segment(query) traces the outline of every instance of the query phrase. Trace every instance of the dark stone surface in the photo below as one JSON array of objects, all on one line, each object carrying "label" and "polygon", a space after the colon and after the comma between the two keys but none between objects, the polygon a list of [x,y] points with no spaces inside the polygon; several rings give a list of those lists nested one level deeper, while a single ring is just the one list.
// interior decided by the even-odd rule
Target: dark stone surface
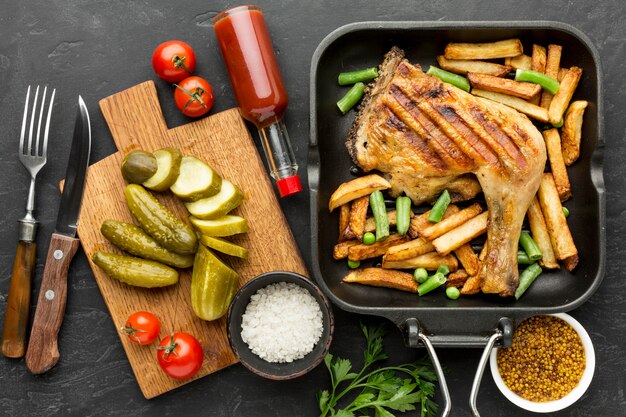
[{"label": "dark stone surface", "polygon": [[[38,182],[37,217],[41,223],[35,289],[39,286],[48,237],[52,231],[59,197],[56,184],[63,176],[70,141],[77,94],[82,94],[91,112],[94,137],[92,160],[97,161],[116,151],[97,104],[97,100],[152,77],[150,54],[159,42],[177,37],[190,43],[198,51],[198,74],[209,79],[216,92],[215,112],[236,105],[209,21],[218,11],[236,4],[194,0],[184,2],[150,1],[102,1],[75,0],[31,1],[0,0],[0,146],[0,194],[2,242],[0,246],[0,314],[3,318],[17,235],[17,221],[23,214],[28,182],[27,174],[16,158],[24,91],[28,84],[46,83],[58,89],[48,162]],[[626,105],[626,88],[623,77],[626,70],[626,10],[622,1],[498,1],[444,2],[422,1],[352,2],[276,0],[259,2],[264,10],[291,98],[287,121],[298,160],[304,166],[308,136],[308,80],[311,55],[320,40],[333,29],[345,23],[366,20],[560,20],[584,30],[600,52],[605,76],[606,167],[608,248],[607,276],[598,292],[573,314],[588,329],[595,344],[597,359],[596,375],[584,399],[557,416],[617,416],[626,414],[625,378],[626,352],[626,283],[620,271],[625,268],[624,249],[626,198],[626,166],[621,159],[626,153],[626,123],[622,114]],[[70,272],[69,295],[65,322],[60,335],[61,362],[50,372],[37,378],[26,371],[23,360],[0,359],[0,415],[58,416],[195,415],[236,416],[317,416],[315,391],[328,385],[326,371],[321,367],[293,382],[266,382],[237,365],[150,401],[142,397],[83,253],[79,251]],[[449,371],[448,377],[454,405],[452,416],[470,416],[467,401],[480,350],[440,350],[440,358]],[[336,310],[335,340],[331,352],[360,362],[362,340],[358,327],[359,317]],[[308,211],[308,195],[304,193],[281,203],[306,260],[310,262]],[[519,416],[527,414],[505,400],[486,373],[478,402],[484,416]],[[393,329],[385,344],[394,361],[406,361],[424,353],[404,348],[399,332]],[[159,92],[170,127],[187,122],[174,108],[169,85],[158,81]]]}]

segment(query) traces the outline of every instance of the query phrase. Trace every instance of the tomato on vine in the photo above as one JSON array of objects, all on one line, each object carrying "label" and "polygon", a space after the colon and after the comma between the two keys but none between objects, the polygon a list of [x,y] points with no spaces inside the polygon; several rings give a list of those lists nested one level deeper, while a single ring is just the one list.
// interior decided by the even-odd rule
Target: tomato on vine
[{"label": "tomato on vine", "polygon": [[171,83],[179,82],[191,75],[195,69],[196,61],[195,53],[190,45],[182,41],[176,40],[172,40],[159,44],[153,53],[152,60],[153,67],[157,75],[164,80]]},{"label": "tomato on vine", "polygon": [[161,340],[157,350],[157,358],[160,366],[166,374],[175,379],[184,379],[189,378],[196,374],[202,365],[203,359],[203,351],[201,345],[195,337],[187,333],[181,332],[175,332]]},{"label": "tomato on vine", "polygon": [[175,88],[174,97],[176,105],[183,114],[190,117],[199,117],[209,112],[213,105],[214,99],[212,88],[208,82],[200,77],[192,76],[182,80],[179,84],[175,84]]},{"label": "tomato on vine", "polygon": [[160,320],[153,314],[146,311],[139,311],[130,315],[121,330],[126,333],[131,341],[140,345],[145,345],[154,341],[158,336],[160,329]]}]

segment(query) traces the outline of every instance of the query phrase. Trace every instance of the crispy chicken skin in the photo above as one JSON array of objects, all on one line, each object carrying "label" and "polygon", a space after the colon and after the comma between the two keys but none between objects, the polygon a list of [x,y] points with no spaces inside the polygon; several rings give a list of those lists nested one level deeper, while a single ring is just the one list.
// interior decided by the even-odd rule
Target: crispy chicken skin
[{"label": "crispy chicken skin", "polygon": [[546,150],[542,136],[528,118],[514,110],[494,102],[476,97],[423,72],[419,66],[410,64],[404,57],[404,51],[394,47],[387,55],[379,71],[380,76],[368,89],[346,143],[347,148],[354,162],[365,171],[378,170],[391,182],[393,196],[405,192],[416,205],[434,199],[446,188],[457,201],[472,198],[482,189],[488,206],[489,217],[485,254],[479,272],[482,292],[509,296],[513,295],[518,284],[517,257],[518,238],[525,213],[539,186],[546,162]]}]

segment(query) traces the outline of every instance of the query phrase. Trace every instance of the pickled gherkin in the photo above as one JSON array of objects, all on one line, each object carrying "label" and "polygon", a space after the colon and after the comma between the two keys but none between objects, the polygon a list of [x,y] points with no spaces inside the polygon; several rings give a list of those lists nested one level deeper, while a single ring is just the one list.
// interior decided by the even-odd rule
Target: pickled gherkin
[{"label": "pickled gherkin", "polygon": [[191,255],[180,255],[166,249],[139,227],[133,224],[112,220],[105,220],[101,227],[101,233],[112,243],[119,248],[133,255],[143,258],[163,263],[174,267],[183,268],[188,268],[193,265],[194,257]]},{"label": "pickled gherkin", "polygon": [[149,288],[169,286],[177,283],[179,274],[175,269],[157,262],[134,257],[114,254],[97,251],[93,255],[92,260],[96,265],[103,269],[106,274],[110,277],[130,285]]},{"label": "pickled gherkin", "polygon": [[233,270],[223,263],[208,249],[204,246],[200,245],[196,254],[192,275],[191,292],[192,307],[196,315],[202,319],[207,320],[215,320],[221,317],[226,313],[238,287],[239,275]]}]

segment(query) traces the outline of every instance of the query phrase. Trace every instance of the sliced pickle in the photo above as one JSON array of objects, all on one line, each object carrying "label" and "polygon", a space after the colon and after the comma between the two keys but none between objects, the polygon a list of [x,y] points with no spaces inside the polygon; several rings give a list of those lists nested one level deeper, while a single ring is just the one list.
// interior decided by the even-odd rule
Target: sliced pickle
[{"label": "sliced pickle", "polygon": [[156,191],[166,191],[171,185],[175,183],[178,177],[181,163],[182,155],[177,149],[169,148],[165,148],[152,152],[156,159],[158,168],[155,174],[142,184],[147,188]]},{"label": "sliced pickle", "polygon": [[190,216],[190,221],[202,234],[214,237],[230,236],[236,234],[248,232],[249,228],[247,220],[239,216],[227,215],[214,220],[205,220]]},{"label": "sliced pickle", "polygon": [[194,216],[201,219],[215,219],[223,216],[227,214],[232,210],[239,206],[243,200],[244,195],[240,189],[229,181],[222,179],[221,189],[219,193],[211,197],[201,199],[194,202],[186,203],[185,205],[188,211]]},{"label": "sliced pickle", "polygon": [[171,185],[170,190],[183,201],[195,201],[204,198],[214,196],[220,191],[222,180],[220,176],[210,167],[204,162],[192,156],[184,156],[181,161],[179,174],[176,182]]},{"label": "sliced pickle", "polygon": [[200,242],[210,248],[225,254],[245,259],[247,259],[248,255],[248,250],[245,248],[240,246],[221,238],[204,235],[200,235]]}]

